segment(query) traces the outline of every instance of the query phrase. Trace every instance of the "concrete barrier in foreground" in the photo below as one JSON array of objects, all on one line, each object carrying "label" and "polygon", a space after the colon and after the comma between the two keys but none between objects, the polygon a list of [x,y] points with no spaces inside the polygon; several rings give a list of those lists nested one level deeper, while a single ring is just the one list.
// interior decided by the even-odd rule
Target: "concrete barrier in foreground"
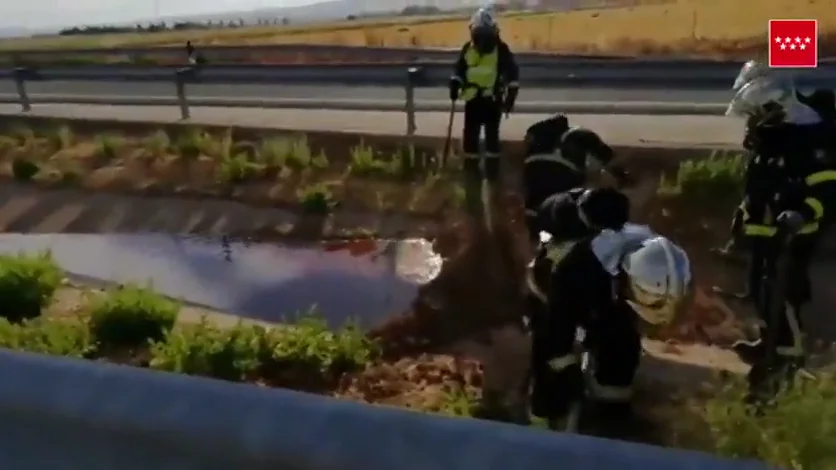
[{"label": "concrete barrier in foreground", "polygon": [[5,351],[0,354],[0,454],[5,468],[20,470],[122,470],[172,469],[321,470],[424,470],[546,469],[655,470],[764,470],[769,467],[756,462],[726,461],[702,454],[548,432],[470,419],[447,418],[281,390],[274,390],[106,364]]}]

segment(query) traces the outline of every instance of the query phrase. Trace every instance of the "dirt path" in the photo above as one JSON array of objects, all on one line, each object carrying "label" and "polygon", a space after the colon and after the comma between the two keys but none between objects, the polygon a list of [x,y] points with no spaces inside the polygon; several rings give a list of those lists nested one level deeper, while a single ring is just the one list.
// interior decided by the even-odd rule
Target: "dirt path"
[{"label": "dirt path", "polygon": [[388,238],[403,233],[420,233],[428,227],[430,221],[394,214],[337,212],[326,219],[303,217],[296,213],[284,210],[252,207],[245,204],[217,199],[195,199],[171,197],[143,197],[70,189],[46,189],[17,183],[0,183],[0,232],[63,233],[161,232],[172,233],[197,233],[211,235],[263,235],[298,236],[316,238],[361,232],[376,233]]}]

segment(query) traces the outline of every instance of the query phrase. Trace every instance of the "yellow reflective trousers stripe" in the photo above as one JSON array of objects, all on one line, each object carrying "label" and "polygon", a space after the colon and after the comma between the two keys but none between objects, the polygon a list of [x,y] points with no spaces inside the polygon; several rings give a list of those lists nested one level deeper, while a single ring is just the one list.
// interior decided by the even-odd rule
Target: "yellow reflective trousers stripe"
[{"label": "yellow reflective trousers stripe", "polygon": [[809,175],[805,178],[805,182],[808,186],[812,186],[818,184],[829,181],[836,181],[836,170],[826,170],[813,173]]}]

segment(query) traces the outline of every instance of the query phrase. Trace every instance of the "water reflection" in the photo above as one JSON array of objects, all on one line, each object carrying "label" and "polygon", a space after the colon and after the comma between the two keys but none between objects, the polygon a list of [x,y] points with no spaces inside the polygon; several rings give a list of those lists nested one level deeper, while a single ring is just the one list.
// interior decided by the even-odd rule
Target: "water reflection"
[{"label": "water reflection", "polygon": [[352,243],[292,245],[242,242],[223,239],[157,234],[80,235],[75,234],[2,234],[0,238],[0,253],[33,252],[50,249],[57,263],[72,274],[115,282],[151,282],[155,290],[184,300],[253,319],[276,321],[315,304],[333,326],[355,316],[366,327],[378,324],[390,315],[407,310],[417,294],[418,285],[431,279],[440,271],[440,259],[429,250],[429,245],[422,240],[388,242],[368,241]]}]

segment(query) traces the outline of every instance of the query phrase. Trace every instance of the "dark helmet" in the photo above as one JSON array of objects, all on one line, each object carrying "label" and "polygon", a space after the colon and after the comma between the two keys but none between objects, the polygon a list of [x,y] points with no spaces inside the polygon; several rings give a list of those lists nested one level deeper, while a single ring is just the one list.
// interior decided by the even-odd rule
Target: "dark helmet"
[{"label": "dark helmet", "polygon": [[585,224],[591,227],[603,229],[621,230],[629,220],[630,214],[630,204],[629,199],[625,194],[614,188],[596,188],[586,190],[580,197],[577,204],[580,215]]},{"label": "dark helmet", "polygon": [[499,28],[490,11],[484,8],[480,8],[471,18],[469,25],[471,40],[473,44],[480,53],[486,53],[491,51],[495,48],[498,41]]}]

